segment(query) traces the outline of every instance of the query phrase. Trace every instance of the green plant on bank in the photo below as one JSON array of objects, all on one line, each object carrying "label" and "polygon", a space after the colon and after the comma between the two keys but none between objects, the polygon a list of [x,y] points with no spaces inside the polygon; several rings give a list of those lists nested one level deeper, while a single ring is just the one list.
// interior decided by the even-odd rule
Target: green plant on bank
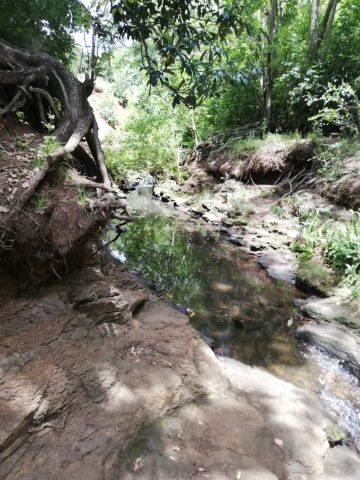
[{"label": "green plant on bank", "polygon": [[330,180],[335,180],[345,173],[344,168],[346,169],[346,159],[354,156],[360,152],[360,145],[359,140],[349,137],[344,137],[333,143],[323,143],[318,145],[317,151],[317,155],[319,162],[319,168],[318,172]]},{"label": "green plant on bank", "polygon": [[323,243],[324,254],[327,261],[333,268],[344,276],[351,287],[355,296],[360,298],[360,212],[355,212],[351,221],[339,226],[339,227],[329,231],[325,236]]},{"label": "green plant on bank", "polygon": [[317,113],[308,119],[313,123],[315,130],[322,132],[326,130],[332,130],[339,131],[343,134],[348,135],[360,135],[360,103],[355,91],[349,83],[343,82],[339,85],[332,83],[328,83],[325,92],[319,96],[308,96],[308,105],[314,104],[322,106]]},{"label": "green plant on bank", "polygon": [[20,122],[23,122],[24,120],[25,115],[24,112],[20,111],[17,111],[16,114],[16,116]]},{"label": "green plant on bank", "polygon": [[301,262],[311,259],[315,253],[322,256],[326,264],[330,266],[334,271],[340,274],[346,284],[351,287],[354,298],[360,298],[360,212],[355,212],[351,220],[342,224],[331,224],[328,220],[324,220],[329,213],[316,210],[311,210],[307,213],[302,215],[300,219],[302,225],[301,234],[301,238],[293,245],[293,249]]},{"label": "green plant on bank", "polygon": [[43,213],[44,210],[46,205],[46,197],[44,193],[36,193],[33,197],[33,202],[34,208],[37,213]]},{"label": "green plant on bank", "polygon": [[286,134],[268,133],[264,136],[260,136],[250,135],[244,138],[239,139],[231,140],[228,144],[233,154],[238,155],[242,153],[255,152],[266,146],[272,145],[286,141],[291,140],[299,140],[302,138],[298,132],[294,132],[292,133]]},{"label": "green plant on bank", "polygon": [[16,136],[15,141],[15,148],[22,151],[27,150],[27,149],[29,146],[29,142],[21,137],[22,136]]},{"label": "green plant on bank", "polygon": [[176,179],[177,184],[181,184],[184,182],[189,178],[191,173],[190,172],[186,167],[187,166],[181,166],[172,164],[171,166],[170,164],[169,172],[172,177]]},{"label": "green plant on bank", "polygon": [[47,114],[48,120],[47,122],[41,122],[47,132],[47,136],[50,136],[51,134],[55,129],[54,120],[55,122],[55,115],[50,113]]},{"label": "green plant on bank", "polygon": [[45,165],[47,161],[47,157],[55,151],[60,147],[58,140],[51,136],[48,135],[44,136],[42,144],[41,144],[35,157],[31,160],[31,165],[36,168],[36,167],[40,168]]},{"label": "green plant on bank", "polygon": [[271,211],[272,213],[280,218],[283,218],[287,216],[287,210],[283,207],[279,205],[274,205],[271,207]]},{"label": "green plant on bank", "polygon": [[30,124],[26,121],[25,120],[25,113],[22,111],[17,111],[15,114],[20,123],[22,123],[24,125],[28,125]]},{"label": "green plant on bank", "polygon": [[88,199],[86,193],[86,191],[78,185],[76,186],[77,200],[77,201],[80,206],[85,207],[87,204]]},{"label": "green plant on bank", "polygon": [[293,244],[293,250],[297,255],[300,261],[309,260],[313,256],[315,252],[315,248],[321,237],[322,233],[322,225],[321,227],[319,212],[316,210],[311,210],[305,214],[300,214],[300,221],[302,226],[301,231],[301,238]]}]

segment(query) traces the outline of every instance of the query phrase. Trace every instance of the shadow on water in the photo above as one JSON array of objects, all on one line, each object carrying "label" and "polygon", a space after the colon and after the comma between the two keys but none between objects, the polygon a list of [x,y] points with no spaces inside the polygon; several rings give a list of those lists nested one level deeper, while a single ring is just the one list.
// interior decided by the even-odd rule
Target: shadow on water
[{"label": "shadow on water", "polygon": [[360,451],[360,390],[358,380],[344,370],[339,362],[314,348],[297,342],[293,334],[295,327],[293,299],[301,294],[291,285],[271,280],[250,256],[230,244],[204,224],[192,220],[187,216],[151,198],[152,188],[140,187],[128,197],[130,207],[135,217],[135,221],[128,226],[128,230],[112,247],[112,254],[120,260],[144,282],[160,295],[164,300],[188,315],[193,326],[216,353],[228,356],[248,364],[263,367],[281,378],[316,394],[322,401],[326,409],[338,424],[351,438],[350,442]]}]

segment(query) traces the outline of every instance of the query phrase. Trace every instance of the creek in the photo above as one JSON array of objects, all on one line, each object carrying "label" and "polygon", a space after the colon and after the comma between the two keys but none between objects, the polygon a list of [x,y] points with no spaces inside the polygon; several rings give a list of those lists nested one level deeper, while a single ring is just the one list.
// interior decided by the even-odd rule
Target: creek
[{"label": "creek", "polygon": [[[275,375],[318,396],[335,422],[347,435],[346,442],[360,453],[360,390],[359,380],[348,372],[340,362],[315,347],[297,340],[295,336],[298,316],[293,304],[295,299],[303,297],[302,293],[293,286],[284,282],[270,279],[252,257],[230,243],[206,224],[190,218],[181,212],[153,199],[151,186],[138,188],[128,196],[129,207],[135,218],[126,231],[111,247],[111,254],[121,261],[138,279],[156,292],[165,301],[189,316],[192,325],[219,356],[227,356],[250,365],[265,369]],[[108,237],[112,238],[115,234],[109,230]]]}]

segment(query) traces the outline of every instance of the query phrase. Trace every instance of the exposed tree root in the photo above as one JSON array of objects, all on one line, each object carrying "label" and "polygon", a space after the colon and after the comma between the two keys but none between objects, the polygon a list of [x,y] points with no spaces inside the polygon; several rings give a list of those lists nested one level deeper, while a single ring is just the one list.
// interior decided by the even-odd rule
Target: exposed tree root
[{"label": "exposed tree root", "polygon": [[[7,252],[2,258],[6,265],[10,265],[37,280],[46,279],[49,273],[58,276],[60,271],[66,271],[68,262],[74,264],[83,256],[88,259],[85,247],[87,240],[97,233],[115,211],[123,225],[130,220],[126,208],[126,202],[112,185],[99,138],[98,126],[88,98],[92,91],[88,82],[82,83],[61,64],[47,54],[18,48],[0,39],[0,118],[23,109],[27,114],[27,119],[46,131],[51,122],[54,126],[53,137],[57,146],[47,157],[45,164],[26,177],[16,189],[6,187],[10,192],[18,190],[11,201],[8,193],[1,212],[0,235],[0,253]],[[69,154],[71,161],[61,163],[77,170],[70,170],[71,178],[63,180],[61,184],[55,182],[57,167]],[[74,186],[91,189],[89,205],[81,205],[76,197],[77,191]],[[47,192],[47,203],[42,216],[31,212],[44,191]],[[8,156],[9,162],[13,162],[16,157]],[[33,199],[32,205],[26,205]]]},{"label": "exposed tree root", "polygon": [[[28,104],[32,111],[37,111],[38,118],[42,124],[50,123],[46,113],[51,113],[55,121],[55,129],[53,134],[60,146],[48,156],[46,165],[32,178],[28,187],[13,209],[22,209],[31,198],[40,184],[52,168],[66,155],[70,154],[76,159],[79,172],[76,182],[86,188],[97,188],[98,200],[96,206],[103,209],[115,208],[122,205],[117,202],[116,193],[112,188],[109,174],[105,164],[104,157],[98,133],[98,126],[92,109],[87,99],[92,91],[88,83],[81,83],[65,67],[50,56],[41,52],[34,52],[15,47],[0,39],[0,88],[1,101],[4,106],[0,110],[0,118],[10,112],[14,112]],[[88,145],[91,155],[80,145],[84,138]],[[8,217],[8,221],[14,216],[12,211]]]}]

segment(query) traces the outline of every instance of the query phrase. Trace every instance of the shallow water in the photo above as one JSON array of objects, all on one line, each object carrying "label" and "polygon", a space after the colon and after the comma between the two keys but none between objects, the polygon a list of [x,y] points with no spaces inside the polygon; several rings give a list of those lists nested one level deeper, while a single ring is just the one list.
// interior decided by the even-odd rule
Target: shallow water
[{"label": "shallow water", "polygon": [[136,220],[128,226],[128,230],[112,247],[112,254],[126,264],[127,268],[158,293],[163,299],[189,315],[192,325],[216,353],[234,358],[247,364],[262,367],[283,379],[317,394],[340,427],[350,435],[352,442],[360,452],[360,390],[358,380],[346,371],[339,362],[316,349],[298,342],[293,334],[296,327],[296,311],[293,306],[294,299],[301,295],[294,287],[284,282],[271,280],[252,258],[206,226],[152,199],[149,187],[140,187],[127,198]]}]

